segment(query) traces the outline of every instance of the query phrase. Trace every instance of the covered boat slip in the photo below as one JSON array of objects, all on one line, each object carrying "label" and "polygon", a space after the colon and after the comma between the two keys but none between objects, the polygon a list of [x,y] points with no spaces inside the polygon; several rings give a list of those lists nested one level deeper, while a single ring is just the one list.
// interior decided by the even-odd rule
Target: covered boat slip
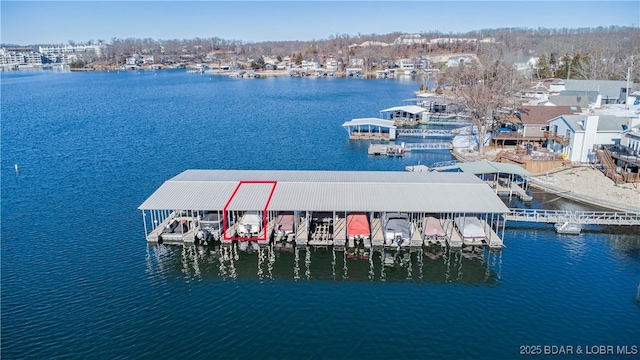
[{"label": "covered boat slip", "polygon": [[444,245],[446,241],[446,233],[443,228],[440,220],[432,216],[428,216],[424,218],[422,225],[422,231],[424,243],[425,245],[434,244]]},{"label": "covered boat slip", "polygon": [[264,237],[269,241],[275,230],[279,215],[293,214],[294,222],[291,236],[297,245],[312,245],[314,226],[318,226],[315,216],[320,213],[328,214],[324,225],[317,229],[323,244],[331,246],[337,238],[342,243],[348,240],[348,225],[345,220],[352,213],[366,214],[370,228],[370,236],[374,247],[384,239],[384,218],[387,213],[401,212],[408,214],[416,232],[422,228],[423,218],[436,215],[441,221],[459,216],[470,215],[493,219],[509,212],[507,207],[487,184],[472,174],[431,172],[427,173],[397,172],[339,171],[187,170],[164,183],[138,208],[142,211],[146,237],[149,242],[158,242],[162,238],[161,227],[175,218],[190,217],[189,229],[194,231],[190,237],[180,236],[184,242],[193,241],[199,229],[199,222],[207,214],[215,213],[223,220],[224,238],[234,238],[234,229],[245,212],[255,212],[261,216],[265,225],[256,239]]},{"label": "covered boat slip", "polygon": [[396,128],[394,121],[376,118],[357,118],[343,123],[342,127],[346,129],[349,134],[349,139],[356,140],[361,139],[396,140]]}]

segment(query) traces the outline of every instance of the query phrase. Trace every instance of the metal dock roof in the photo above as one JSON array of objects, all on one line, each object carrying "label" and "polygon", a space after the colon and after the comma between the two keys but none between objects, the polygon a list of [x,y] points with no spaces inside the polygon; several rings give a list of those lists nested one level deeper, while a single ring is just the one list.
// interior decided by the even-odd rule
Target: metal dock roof
[{"label": "metal dock roof", "polygon": [[259,170],[188,170],[168,180],[140,205],[139,210],[223,210],[228,203],[230,210],[261,210],[265,208],[267,191],[271,190],[271,185],[246,183],[238,188],[241,181],[277,181],[268,209],[276,211],[298,210],[303,211],[377,211],[481,213],[505,213],[510,211],[489,186],[471,173],[416,173],[400,171],[315,171]]},{"label": "metal dock roof", "polygon": [[370,125],[382,127],[395,129],[396,127],[393,120],[388,120],[377,118],[357,118],[346,122],[341,125],[345,127],[364,125]]}]

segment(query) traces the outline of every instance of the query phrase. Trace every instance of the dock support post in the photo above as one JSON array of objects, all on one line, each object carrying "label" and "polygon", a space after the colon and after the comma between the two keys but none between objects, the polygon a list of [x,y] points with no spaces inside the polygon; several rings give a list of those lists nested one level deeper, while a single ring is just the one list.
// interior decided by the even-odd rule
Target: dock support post
[{"label": "dock support post", "polygon": [[146,219],[146,214],[145,210],[142,210],[143,223],[145,234],[145,238],[147,238],[148,234],[147,224]]}]

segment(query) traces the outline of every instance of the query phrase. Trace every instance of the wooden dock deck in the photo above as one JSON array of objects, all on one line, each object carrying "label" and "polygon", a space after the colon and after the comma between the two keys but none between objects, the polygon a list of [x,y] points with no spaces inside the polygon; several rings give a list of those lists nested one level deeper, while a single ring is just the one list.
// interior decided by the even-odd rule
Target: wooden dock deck
[{"label": "wooden dock deck", "polygon": [[409,244],[410,247],[421,247],[423,243],[423,239],[421,235],[422,231],[421,232],[421,228],[417,222],[413,222],[414,230],[414,231],[411,237]]},{"label": "wooden dock deck", "polygon": [[[181,233],[170,233],[162,234],[162,230],[177,218],[168,217],[147,235],[147,241],[150,243],[158,243],[161,237],[162,243],[171,244],[191,243],[195,242],[195,236],[197,228],[190,228],[187,232]],[[179,216],[178,221],[183,220]]]},{"label": "wooden dock deck", "polygon": [[394,157],[400,157],[404,155],[405,149],[402,145],[388,144],[370,144],[368,148],[368,155],[384,155]]},{"label": "wooden dock deck", "polygon": [[501,249],[503,246],[503,242],[502,240],[497,234],[492,227],[488,225],[486,221],[484,219],[480,219],[480,221],[482,225],[485,230],[485,232],[488,232],[487,236],[489,249],[490,248],[495,249]]},{"label": "wooden dock deck", "polygon": [[265,233],[263,232],[264,230],[260,232],[259,238],[260,238],[264,237],[266,238],[263,240],[257,240],[258,243],[262,245],[270,243],[271,238],[273,233],[273,230],[275,226],[275,220],[271,220],[267,223],[266,236],[266,237],[264,235]]},{"label": "wooden dock deck", "polygon": [[383,246],[384,244],[384,230],[383,230],[381,225],[381,221],[378,217],[373,220],[372,229],[372,246]]},{"label": "wooden dock deck", "polygon": [[461,235],[455,227],[452,220],[446,219],[443,223],[443,227],[447,234],[447,242],[450,247],[455,248],[462,247],[463,243]]},{"label": "wooden dock deck", "polygon": [[295,239],[296,246],[297,245],[307,245],[308,241],[308,230],[307,226],[306,219],[303,218],[298,226],[296,230]]},{"label": "wooden dock deck", "polygon": [[346,220],[345,218],[340,218],[335,222],[334,226],[333,237],[333,241],[334,245],[341,246],[345,246],[347,237],[347,233]]},{"label": "wooden dock deck", "polygon": [[500,184],[495,185],[494,182],[490,182],[490,184],[494,184],[496,193],[500,196],[516,196],[523,201],[528,202],[532,201],[532,196],[527,194],[525,190],[517,184],[513,183],[509,186],[505,186]]}]

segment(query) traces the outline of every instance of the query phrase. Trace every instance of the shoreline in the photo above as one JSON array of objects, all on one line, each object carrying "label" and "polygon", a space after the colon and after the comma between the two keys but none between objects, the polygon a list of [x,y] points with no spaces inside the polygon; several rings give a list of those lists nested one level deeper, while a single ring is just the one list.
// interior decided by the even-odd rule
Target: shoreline
[{"label": "shoreline", "polygon": [[594,206],[617,211],[636,213],[640,213],[640,207],[633,204],[640,204],[640,188],[636,188],[633,184],[628,184],[616,185],[612,180],[608,178],[598,169],[587,166],[582,167],[575,167],[564,169],[549,175],[541,175],[530,177],[530,186],[558,196]]},{"label": "shoreline", "polygon": [[[554,195],[585,204],[615,211],[629,212],[640,214],[640,186],[636,187],[630,183],[617,185],[600,170],[589,165],[579,166],[561,167],[544,173],[532,174],[529,178],[529,186]],[[451,153],[454,158],[459,161],[491,160],[492,156],[489,152],[480,158],[477,153],[462,154],[454,148]]]}]

